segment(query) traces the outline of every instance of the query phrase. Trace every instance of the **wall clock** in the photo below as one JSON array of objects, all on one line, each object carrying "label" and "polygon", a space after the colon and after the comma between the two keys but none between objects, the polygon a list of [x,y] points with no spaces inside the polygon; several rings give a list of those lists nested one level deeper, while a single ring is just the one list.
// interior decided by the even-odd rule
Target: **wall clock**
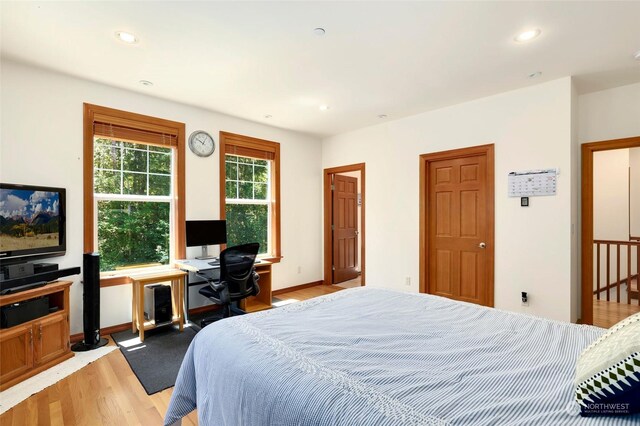
[{"label": "wall clock", "polygon": [[213,137],[208,133],[199,129],[198,131],[195,131],[190,135],[188,143],[190,150],[195,154],[201,157],[207,157],[211,155],[215,150],[215,143]]}]

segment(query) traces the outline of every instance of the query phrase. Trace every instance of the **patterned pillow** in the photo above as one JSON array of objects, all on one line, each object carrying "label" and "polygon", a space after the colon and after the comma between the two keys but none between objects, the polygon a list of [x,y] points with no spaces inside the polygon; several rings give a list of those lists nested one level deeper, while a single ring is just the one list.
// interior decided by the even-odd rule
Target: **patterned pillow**
[{"label": "patterned pillow", "polygon": [[581,409],[581,415],[586,416],[631,414],[640,412],[640,312],[619,322],[583,351],[578,360],[576,367],[576,399]]}]

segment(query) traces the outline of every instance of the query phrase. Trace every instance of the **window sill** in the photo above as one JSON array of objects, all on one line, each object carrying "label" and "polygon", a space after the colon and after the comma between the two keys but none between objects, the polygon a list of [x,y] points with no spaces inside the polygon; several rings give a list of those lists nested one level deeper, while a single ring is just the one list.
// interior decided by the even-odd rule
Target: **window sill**
[{"label": "window sill", "polygon": [[280,263],[281,259],[283,259],[283,256],[270,256],[260,257],[259,255],[258,259],[262,261],[267,261],[273,263]]}]

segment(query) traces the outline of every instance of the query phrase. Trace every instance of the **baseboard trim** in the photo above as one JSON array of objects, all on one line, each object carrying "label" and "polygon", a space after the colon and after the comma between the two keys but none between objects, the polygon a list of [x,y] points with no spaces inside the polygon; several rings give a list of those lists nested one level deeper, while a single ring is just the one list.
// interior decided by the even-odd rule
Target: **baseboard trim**
[{"label": "baseboard trim", "polygon": [[[100,333],[103,337],[111,334],[120,332],[132,328],[132,322],[125,323],[116,325],[103,328],[100,329]],[[205,312],[214,311],[219,309],[219,306],[215,305],[206,305],[199,307],[189,309],[189,315],[199,314]],[[83,340],[84,333],[78,333],[70,336],[70,340],[72,344]]]},{"label": "baseboard trim", "polygon": [[318,281],[316,281],[304,284],[294,286],[280,289],[272,291],[272,295],[276,296],[277,295],[293,291],[300,290],[307,288],[313,287],[319,285],[323,285],[324,283],[323,279]]}]

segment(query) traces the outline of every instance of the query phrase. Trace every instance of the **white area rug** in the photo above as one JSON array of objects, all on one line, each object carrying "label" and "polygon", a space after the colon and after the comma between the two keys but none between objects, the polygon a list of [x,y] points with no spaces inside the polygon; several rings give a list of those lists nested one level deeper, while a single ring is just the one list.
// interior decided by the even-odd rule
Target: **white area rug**
[{"label": "white area rug", "polygon": [[75,356],[36,375],[0,393],[0,415],[19,403],[31,396],[54,384],[107,354],[117,349],[118,345],[112,345],[85,352],[76,352]]}]

